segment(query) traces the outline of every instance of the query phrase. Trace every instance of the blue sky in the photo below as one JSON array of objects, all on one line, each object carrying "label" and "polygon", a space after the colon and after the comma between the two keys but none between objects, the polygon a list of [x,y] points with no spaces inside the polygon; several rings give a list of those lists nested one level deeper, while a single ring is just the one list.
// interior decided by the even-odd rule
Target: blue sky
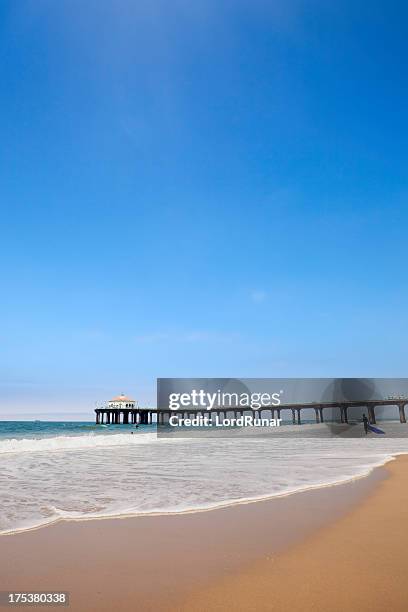
[{"label": "blue sky", "polygon": [[407,359],[407,101],[407,9],[403,2],[201,1],[102,1],[3,0],[0,4],[0,165],[1,239],[0,417],[40,415],[91,417],[94,404],[124,390],[146,405],[155,402],[155,379],[159,376],[405,376]]}]

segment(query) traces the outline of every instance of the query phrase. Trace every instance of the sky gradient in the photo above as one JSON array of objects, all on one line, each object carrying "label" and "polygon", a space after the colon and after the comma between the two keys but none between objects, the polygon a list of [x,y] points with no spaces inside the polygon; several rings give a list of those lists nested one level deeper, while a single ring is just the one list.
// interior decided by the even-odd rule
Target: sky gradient
[{"label": "sky gradient", "polygon": [[3,293],[0,309],[0,418],[39,416],[93,418],[93,406],[124,390],[143,405],[155,403],[155,377],[407,376],[407,111],[407,7],[403,2],[201,1],[97,1],[5,0],[0,3],[0,136],[1,269]]}]

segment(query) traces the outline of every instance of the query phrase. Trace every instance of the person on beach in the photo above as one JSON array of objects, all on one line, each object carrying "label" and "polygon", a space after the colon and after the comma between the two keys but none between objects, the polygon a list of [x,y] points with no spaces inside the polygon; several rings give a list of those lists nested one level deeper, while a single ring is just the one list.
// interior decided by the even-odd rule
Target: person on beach
[{"label": "person on beach", "polygon": [[368,425],[369,423],[367,418],[365,414],[363,414],[363,423],[366,436],[368,433]]}]

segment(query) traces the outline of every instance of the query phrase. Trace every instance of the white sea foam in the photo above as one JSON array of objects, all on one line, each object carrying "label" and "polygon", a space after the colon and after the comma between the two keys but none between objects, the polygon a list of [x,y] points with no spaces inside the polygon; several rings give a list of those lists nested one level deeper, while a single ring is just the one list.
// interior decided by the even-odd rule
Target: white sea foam
[{"label": "white sea foam", "polygon": [[24,438],[20,439],[16,438],[0,440],[0,455],[12,453],[14,454],[53,451],[88,449],[101,447],[124,446],[131,444],[139,444],[148,443],[157,438],[156,434],[148,433],[143,433],[132,436],[129,432],[124,434],[96,435],[92,433],[86,435],[74,436],[58,436],[42,438]]},{"label": "white sea foam", "polygon": [[[39,439],[0,440],[0,533],[33,528],[59,520],[91,519],[116,516],[173,513],[206,510],[222,506],[290,494],[297,491],[339,483],[365,475],[397,454],[408,452],[408,439],[402,438],[343,439],[323,437],[211,439],[157,439],[155,434],[138,433],[134,435],[127,433],[101,435],[63,436]],[[395,432],[402,432],[401,425],[394,424]]]}]

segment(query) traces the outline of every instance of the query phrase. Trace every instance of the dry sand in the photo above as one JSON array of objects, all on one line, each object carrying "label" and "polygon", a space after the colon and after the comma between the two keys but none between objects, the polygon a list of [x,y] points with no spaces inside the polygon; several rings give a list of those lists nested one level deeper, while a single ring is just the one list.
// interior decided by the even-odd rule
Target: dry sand
[{"label": "dry sand", "polygon": [[70,591],[70,609],[75,611],[242,610],[273,610],[285,612],[300,610],[406,611],[408,599],[408,532],[407,526],[408,506],[407,457],[402,457],[373,472],[369,477],[347,484],[310,491],[272,500],[194,514],[60,523],[34,531],[0,537],[0,590],[30,591],[57,590]]}]

